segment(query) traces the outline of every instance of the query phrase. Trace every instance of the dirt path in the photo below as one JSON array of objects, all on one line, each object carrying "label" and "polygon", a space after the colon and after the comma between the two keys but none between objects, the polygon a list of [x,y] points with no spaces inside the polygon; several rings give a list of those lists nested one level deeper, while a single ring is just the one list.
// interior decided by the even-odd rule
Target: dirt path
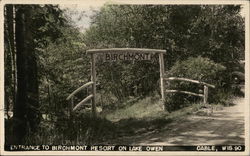
[{"label": "dirt path", "polygon": [[208,145],[225,144],[223,145],[236,144],[244,144],[244,98],[237,98],[232,100],[233,106],[225,107],[221,110],[216,110],[209,116],[190,115],[185,119],[179,120],[181,121],[176,121],[168,125],[164,128],[159,131],[148,132],[135,136],[124,137],[119,139],[123,144],[150,145],[195,145],[199,144]]}]

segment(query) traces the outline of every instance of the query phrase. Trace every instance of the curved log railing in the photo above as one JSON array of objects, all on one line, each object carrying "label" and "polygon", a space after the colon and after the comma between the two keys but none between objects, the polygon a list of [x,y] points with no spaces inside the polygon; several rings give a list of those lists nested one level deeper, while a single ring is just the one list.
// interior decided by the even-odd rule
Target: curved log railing
[{"label": "curved log railing", "polygon": [[187,91],[173,90],[166,90],[167,93],[180,93],[187,94],[195,96],[203,97],[203,103],[205,104],[207,103],[208,95],[208,87],[215,88],[215,86],[214,85],[203,82],[196,80],[189,79],[185,78],[171,77],[167,78],[165,78],[163,79],[169,81],[173,80],[184,81],[193,83],[200,84],[204,86],[204,89],[203,94],[199,94]]},{"label": "curved log railing", "polygon": [[80,102],[78,104],[77,103],[75,107],[74,102],[74,96],[79,92],[85,88],[86,88],[93,85],[94,83],[91,81],[87,83],[78,88],[69,95],[66,99],[66,100],[70,100],[71,98],[71,104],[70,113],[73,111],[77,110],[80,106],[86,103],[86,102],[94,97],[93,94],[92,94],[88,96]]},{"label": "curved log railing", "polygon": [[92,98],[93,98],[93,94],[92,94],[88,96],[76,105],[73,109],[74,112],[78,107],[79,107]]},{"label": "curved log railing", "polygon": [[78,88],[69,95],[66,100],[69,100],[71,98],[80,91],[85,88],[93,84],[93,82],[91,81]]}]

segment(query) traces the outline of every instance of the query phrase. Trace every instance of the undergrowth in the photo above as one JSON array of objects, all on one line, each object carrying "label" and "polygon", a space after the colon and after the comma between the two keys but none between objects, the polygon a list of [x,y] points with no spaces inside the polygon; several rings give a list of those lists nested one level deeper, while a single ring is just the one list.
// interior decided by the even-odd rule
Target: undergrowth
[{"label": "undergrowth", "polygon": [[45,144],[50,145],[54,144],[69,145],[75,144],[74,145],[86,144],[88,145],[104,143],[105,144],[112,144],[112,140],[123,136],[127,136],[136,135],[150,131],[158,130],[162,129],[174,121],[185,119],[187,115],[189,115],[201,109],[205,105],[201,104],[193,104],[189,106],[176,111],[170,113],[162,110],[162,104],[160,101],[160,97],[155,96],[153,97],[147,97],[143,99],[139,100],[133,104],[128,105],[101,115],[94,119],[89,113],[83,114],[76,114],[69,118],[65,115],[55,118],[55,120],[42,120],[39,130],[35,133],[29,133],[25,138],[25,144]]}]

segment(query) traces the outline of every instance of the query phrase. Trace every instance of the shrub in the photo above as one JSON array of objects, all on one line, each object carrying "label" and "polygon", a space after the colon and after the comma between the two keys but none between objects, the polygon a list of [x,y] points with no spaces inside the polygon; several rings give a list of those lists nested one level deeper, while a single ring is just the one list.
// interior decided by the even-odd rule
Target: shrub
[{"label": "shrub", "polygon": [[[217,87],[214,89],[209,89],[209,102],[214,102],[221,99],[220,95],[224,95],[226,84],[226,78],[228,74],[223,71],[225,71],[225,67],[212,61],[207,58],[199,57],[194,58],[192,57],[184,61],[177,61],[167,74],[168,77],[178,77],[185,78],[202,81],[211,84],[215,85]],[[198,102],[202,98],[190,95],[179,93],[167,93],[166,100],[165,104],[168,111],[173,111],[184,107],[194,102]],[[168,81],[166,88],[171,89],[187,91],[203,94],[203,85],[196,84],[188,82],[180,81]]]},{"label": "shrub", "polygon": [[113,138],[116,134],[116,128],[114,124],[110,121],[104,118],[99,117],[95,118],[91,117],[91,115],[86,113],[87,114],[76,114],[71,117],[71,118],[67,119],[67,118],[59,120],[58,125],[54,128],[60,129],[61,134],[63,135],[63,139],[68,141],[70,143],[74,142],[76,144],[87,144],[89,145],[94,144],[98,142],[104,142],[109,139]]}]

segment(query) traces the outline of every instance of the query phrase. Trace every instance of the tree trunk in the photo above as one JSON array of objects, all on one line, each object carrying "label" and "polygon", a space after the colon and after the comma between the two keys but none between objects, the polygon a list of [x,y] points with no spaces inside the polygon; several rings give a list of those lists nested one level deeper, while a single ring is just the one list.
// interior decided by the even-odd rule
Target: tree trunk
[{"label": "tree trunk", "polygon": [[4,61],[5,73],[4,77],[5,97],[5,103],[4,107],[6,111],[7,117],[9,120],[9,113],[8,115],[9,108],[11,101],[11,95],[10,91],[12,86],[11,85],[11,72],[10,72],[12,67],[11,64],[11,54],[9,38],[9,33],[8,26],[6,21],[7,21],[9,15],[7,11],[7,9],[4,10],[4,15],[6,19],[4,25],[4,46],[5,44],[4,51]]},{"label": "tree trunk", "polygon": [[28,6],[26,10],[25,8],[25,16],[26,16],[25,20],[26,32],[25,31],[26,39],[26,51],[27,57],[26,55],[27,61],[26,71],[27,77],[27,96],[28,94],[27,103],[27,117],[30,129],[32,132],[36,131],[37,127],[40,122],[41,116],[39,108],[40,108],[39,103],[38,81],[37,70],[37,60],[35,52],[34,41],[32,31],[32,18],[33,8],[29,7]]},{"label": "tree trunk", "polygon": [[26,29],[25,28],[25,15],[23,7],[19,7],[16,12],[16,48],[17,77],[17,99],[16,103],[13,108],[14,125],[13,132],[15,136],[16,140],[14,140],[15,145],[16,144],[21,144],[23,143],[23,139],[26,134],[27,128],[26,124],[27,124],[26,112],[27,94],[27,77],[26,72],[27,60],[26,58],[27,54],[25,40],[26,42],[25,33]]},{"label": "tree trunk", "polygon": [[19,5],[21,6],[17,6],[16,17],[16,49],[17,71],[17,100],[14,106],[14,133],[17,139],[15,143],[19,143],[19,144],[23,143],[23,139],[27,133],[28,130],[35,132],[40,121],[41,115],[39,109],[38,83],[37,70],[37,62],[35,54],[35,50],[34,46],[32,30],[32,8],[28,6],[23,6]]},{"label": "tree trunk", "polygon": [[11,91],[11,102],[7,106],[6,108],[8,112],[10,105],[15,105],[16,99],[16,60],[15,51],[14,34],[14,13],[13,15],[14,10],[12,9],[14,9],[13,5],[6,5],[6,30],[6,34],[7,42],[9,43],[5,44],[8,46],[8,54],[6,54],[10,57],[5,61],[7,63],[5,64],[10,64],[7,73],[6,71],[6,75],[8,75],[9,79],[5,82],[9,81],[10,82],[9,87]]}]

